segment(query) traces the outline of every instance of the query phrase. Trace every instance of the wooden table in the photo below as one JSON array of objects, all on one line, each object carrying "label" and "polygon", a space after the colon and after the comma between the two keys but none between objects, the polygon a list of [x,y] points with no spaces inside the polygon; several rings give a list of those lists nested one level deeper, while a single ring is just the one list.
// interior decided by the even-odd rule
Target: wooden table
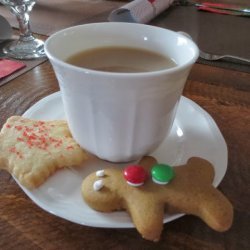
[{"label": "wooden table", "polygon": [[[104,247],[108,249],[226,249],[249,249],[250,245],[249,233],[250,229],[249,199],[250,189],[249,179],[250,175],[249,153],[250,149],[250,74],[204,65],[196,64],[190,74],[185,90],[184,95],[197,103],[207,111],[214,118],[226,140],[229,152],[229,161],[226,175],[219,187],[234,205],[235,212],[233,226],[228,232],[222,233],[215,232],[209,228],[200,220],[192,216],[186,216],[165,225],[161,241],[157,243],[152,243],[142,239],[135,229],[103,229],[77,225],[47,213],[34,204],[17,185],[8,173],[0,170],[0,249],[100,249]],[[58,90],[57,82],[49,62],[47,61],[5,85],[0,88],[0,127],[10,115],[20,115],[39,99]]]},{"label": "wooden table", "polygon": [[[213,117],[227,142],[229,155],[227,173],[218,188],[230,199],[234,207],[234,221],[230,230],[224,233],[217,233],[204,224],[201,220],[192,216],[186,216],[165,225],[160,243],[153,243],[142,239],[135,229],[106,229],[83,226],[66,221],[44,211],[33,203],[23,192],[8,173],[0,170],[0,249],[108,249],[214,249],[229,249],[236,250],[250,249],[250,215],[249,211],[250,203],[249,197],[250,193],[250,153],[250,74],[201,64],[196,64],[193,68],[189,77],[183,94],[197,103]],[[0,87],[0,128],[4,124],[5,120],[12,115],[21,115],[38,100],[54,92],[59,90],[57,82],[50,63],[47,61],[42,64]]]}]

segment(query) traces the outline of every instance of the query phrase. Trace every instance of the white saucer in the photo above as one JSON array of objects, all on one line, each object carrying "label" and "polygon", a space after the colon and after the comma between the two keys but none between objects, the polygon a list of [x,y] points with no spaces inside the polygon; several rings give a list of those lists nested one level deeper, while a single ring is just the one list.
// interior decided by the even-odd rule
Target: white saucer
[{"label": "white saucer", "polygon": [[[220,131],[214,121],[208,113],[192,101],[182,96],[181,98],[176,118],[170,134],[156,151],[152,155],[160,162],[176,165],[185,163],[187,159],[193,156],[198,156],[207,159],[214,165],[216,174],[213,185],[218,186],[225,174],[227,167],[227,147],[224,139]],[[99,160],[92,160],[87,163],[87,166],[81,168],[67,169],[59,171],[48,179],[45,183],[38,188],[32,191],[28,190],[19,184],[26,194],[39,206],[48,212],[60,217],[79,224],[99,227],[114,228],[125,228],[134,227],[129,216],[126,212],[100,213],[93,210],[86,205],[81,196],[81,185],[83,178],[90,173],[103,168],[109,167],[113,164]],[[28,118],[48,120],[59,119],[64,119],[64,113],[60,93],[57,92],[42,99],[28,110],[22,115]],[[181,216],[181,214],[173,215],[165,214],[164,223],[169,222]]]}]

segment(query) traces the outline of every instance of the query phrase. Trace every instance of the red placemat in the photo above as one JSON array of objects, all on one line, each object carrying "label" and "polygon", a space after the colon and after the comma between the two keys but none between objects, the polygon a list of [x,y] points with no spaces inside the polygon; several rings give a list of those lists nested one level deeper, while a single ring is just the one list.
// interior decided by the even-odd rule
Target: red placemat
[{"label": "red placemat", "polygon": [[17,71],[27,66],[26,65],[26,64],[20,61],[18,61],[7,59],[0,59],[0,80],[5,77],[10,75],[16,71]]}]

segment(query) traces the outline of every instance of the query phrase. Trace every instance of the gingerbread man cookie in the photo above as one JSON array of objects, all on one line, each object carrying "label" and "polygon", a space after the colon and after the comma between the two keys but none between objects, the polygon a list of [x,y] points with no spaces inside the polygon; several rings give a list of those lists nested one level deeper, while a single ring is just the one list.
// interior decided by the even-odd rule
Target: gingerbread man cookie
[{"label": "gingerbread man cookie", "polygon": [[212,186],[214,175],[214,167],[207,161],[197,157],[190,158],[186,164],[172,168],[163,164],[158,165],[154,158],[150,157],[144,157],[139,164],[139,166],[129,166],[124,169],[116,168],[105,169],[92,174],[85,178],[82,184],[82,194],[83,198],[89,206],[98,211],[107,212],[118,210],[127,210],[130,215],[135,226],[141,235],[146,239],[154,241],[159,241],[163,226],[164,212],[175,213],[182,213],[191,214],[199,217],[208,225],[216,231],[225,231],[231,227],[233,216],[233,209],[231,204],[221,192]]},{"label": "gingerbread man cookie", "polygon": [[28,119],[20,116],[14,116],[9,118],[3,127],[0,133],[0,168],[6,170],[16,177],[22,185],[30,189],[37,187],[43,183],[50,175],[60,168],[68,166],[78,165],[87,159],[87,153],[83,150],[79,146],[72,137],[68,128],[66,121],[41,121]]}]

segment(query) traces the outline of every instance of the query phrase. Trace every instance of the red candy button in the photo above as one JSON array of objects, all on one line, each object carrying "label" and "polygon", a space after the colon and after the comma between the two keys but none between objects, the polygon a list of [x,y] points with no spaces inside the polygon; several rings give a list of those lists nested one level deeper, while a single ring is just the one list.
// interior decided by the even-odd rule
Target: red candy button
[{"label": "red candy button", "polygon": [[123,173],[124,175],[124,177],[129,185],[135,186],[139,186],[143,185],[143,184],[148,177],[148,173],[146,171],[142,166],[136,165],[130,165],[125,168]]}]

